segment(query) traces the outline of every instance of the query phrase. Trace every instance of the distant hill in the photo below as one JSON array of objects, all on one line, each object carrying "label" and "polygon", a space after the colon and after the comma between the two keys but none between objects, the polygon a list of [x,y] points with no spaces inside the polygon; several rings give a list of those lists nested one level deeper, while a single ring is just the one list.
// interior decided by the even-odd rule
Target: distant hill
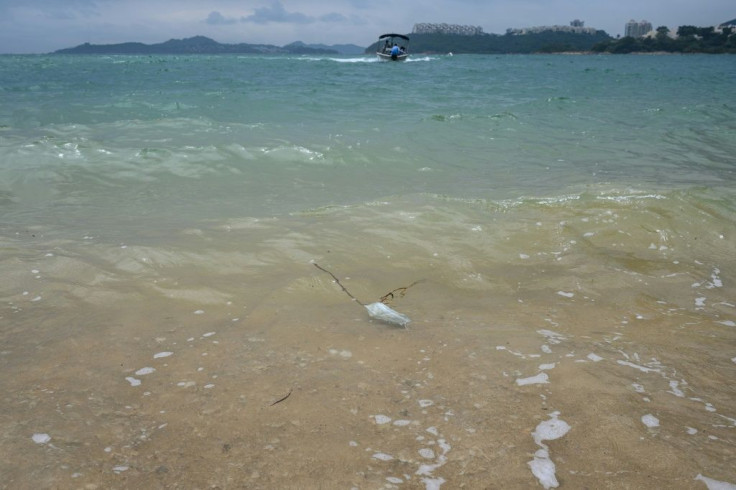
[{"label": "distant hill", "polygon": [[117,44],[108,44],[98,45],[87,43],[71,48],[57,50],[53,54],[339,54],[339,50],[328,47],[312,47],[300,42],[281,47],[262,44],[223,44],[203,36],[196,36],[191,38],[181,39],[173,39],[159,44],[146,44],[135,42],[129,42]]},{"label": "distant hill", "polygon": [[[464,35],[434,33],[430,34],[409,34],[410,38],[409,51],[413,53],[446,53],[451,52],[455,54],[514,54],[568,52],[580,52],[589,51],[598,43],[613,39],[605,31],[599,30],[594,34],[554,31],[550,30],[537,33],[500,35],[494,34]],[[377,42],[366,49],[365,53],[374,53],[377,47]]]}]

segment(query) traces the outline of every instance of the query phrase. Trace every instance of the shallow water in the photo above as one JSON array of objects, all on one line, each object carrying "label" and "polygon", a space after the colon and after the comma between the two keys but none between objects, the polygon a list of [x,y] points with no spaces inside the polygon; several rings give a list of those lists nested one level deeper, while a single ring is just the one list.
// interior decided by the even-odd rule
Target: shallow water
[{"label": "shallow water", "polygon": [[[425,57],[400,66],[363,59],[232,57],[3,57],[0,98],[0,322],[2,379],[0,470],[7,488],[206,488],[552,488],[705,488],[714,481],[735,484],[736,375],[736,232],[734,184],[736,101],[728,90],[736,69],[730,57],[458,57]],[[366,304],[419,280],[390,306],[413,320],[406,329],[374,321],[315,262],[334,273],[351,294]]]}]

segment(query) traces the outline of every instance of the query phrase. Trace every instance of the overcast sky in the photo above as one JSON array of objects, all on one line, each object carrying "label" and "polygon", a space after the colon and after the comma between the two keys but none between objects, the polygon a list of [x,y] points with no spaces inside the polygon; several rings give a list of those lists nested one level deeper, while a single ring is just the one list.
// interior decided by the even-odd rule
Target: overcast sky
[{"label": "overcast sky", "polygon": [[604,30],[612,36],[623,34],[625,23],[631,19],[650,21],[654,27],[664,25],[673,28],[683,25],[710,26],[736,18],[736,0],[49,0],[0,0],[0,53],[44,53],[85,43],[106,44],[133,41],[156,43],[170,39],[204,35],[223,43],[273,44],[280,46],[296,41],[331,44],[353,43],[364,47],[374,42],[379,34],[386,32],[410,33],[414,24],[424,22],[481,26],[486,33],[504,34],[506,29],[544,25],[568,25],[573,18],[583,20],[586,26]]}]

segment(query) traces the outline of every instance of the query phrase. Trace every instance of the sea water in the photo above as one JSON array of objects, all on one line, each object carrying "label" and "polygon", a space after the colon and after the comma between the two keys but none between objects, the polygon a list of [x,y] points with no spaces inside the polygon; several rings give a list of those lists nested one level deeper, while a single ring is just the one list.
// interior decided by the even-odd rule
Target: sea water
[{"label": "sea water", "polygon": [[[220,488],[552,488],[701,488],[736,484],[736,141],[736,59],[729,56],[429,56],[382,64],[372,57],[208,56],[3,56],[0,60],[0,473],[8,488]],[[381,301],[412,320],[406,329],[374,320],[341,287],[365,304]],[[545,436],[548,425],[564,424],[566,430]],[[312,264],[333,272],[339,283]]]}]

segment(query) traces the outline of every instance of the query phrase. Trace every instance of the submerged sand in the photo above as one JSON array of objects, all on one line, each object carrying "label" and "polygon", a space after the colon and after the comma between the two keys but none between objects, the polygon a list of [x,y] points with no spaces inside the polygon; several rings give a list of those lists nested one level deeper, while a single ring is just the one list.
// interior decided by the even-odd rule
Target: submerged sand
[{"label": "submerged sand", "polygon": [[[676,219],[636,206],[543,210],[489,210],[486,206],[448,203],[442,211],[424,204],[398,212],[379,204],[357,210],[330,209],[277,220],[241,220],[186,231],[155,243],[141,239],[112,244],[99,236],[76,240],[18,234],[5,240],[2,328],[0,427],[0,473],[6,488],[673,488],[706,488],[717,483],[736,485],[736,387],[736,329],[733,226],[708,217],[683,229]],[[360,301],[373,302],[390,290],[422,280],[390,305],[413,320],[406,329],[374,321],[312,262],[331,270]]]}]

